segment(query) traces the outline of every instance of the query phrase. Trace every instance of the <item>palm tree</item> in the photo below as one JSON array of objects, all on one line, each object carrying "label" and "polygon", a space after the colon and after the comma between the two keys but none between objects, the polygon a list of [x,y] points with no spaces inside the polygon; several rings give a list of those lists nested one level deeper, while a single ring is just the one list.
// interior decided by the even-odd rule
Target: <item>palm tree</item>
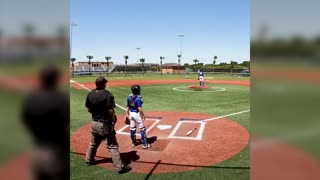
[{"label": "palm tree", "polygon": [[0,39],[1,39],[4,33],[3,29],[0,28]]},{"label": "palm tree", "polygon": [[57,28],[56,32],[58,37],[62,39],[62,40],[66,39],[66,38],[68,34],[68,30],[66,26],[62,25],[61,25]]},{"label": "palm tree", "polygon": [[216,63],[217,56],[214,56],[213,65],[217,64]]},{"label": "palm tree", "polygon": [[144,76],[144,65],[145,59],[143,58],[141,58],[140,61],[142,65],[142,72]]},{"label": "palm tree", "polygon": [[200,60],[194,59],[193,62],[195,63],[194,68],[196,71],[196,66],[199,61]]},{"label": "palm tree", "polygon": [[124,56],[125,62],[125,72],[126,74],[127,65],[127,61],[129,57],[128,56]]},{"label": "palm tree", "polygon": [[74,66],[74,62],[76,61],[76,58],[71,58],[72,66]]},{"label": "palm tree", "polygon": [[162,60],[166,59],[164,58],[166,57],[160,56],[160,61],[161,69],[160,67],[161,73],[161,77],[162,75]]},{"label": "palm tree", "polygon": [[234,61],[231,61],[230,63],[231,73],[233,73],[234,65],[238,63]]},{"label": "palm tree", "polygon": [[25,23],[23,29],[25,37],[29,38],[33,37],[35,30],[35,26],[33,24],[29,23],[26,24]]},{"label": "palm tree", "polygon": [[90,55],[88,55],[87,58],[89,59],[88,62],[89,68],[89,72],[91,72],[91,61],[90,60],[94,57]]},{"label": "palm tree", "polygon": [[181,57],[181,54],[177,55],[178,57],[178,73],[179,75],[179,70]]},{"label": "palm tree", "polygon": [[32,50],[33,45],[32,44],[32,39],[34,38],[35,30],[35,26],[33,24],[29,23],[25,24],[24,24],[23,28],[23,32],[25,40],[27,44],[26,43],[27,59],[31,60],[29,59],[31,59],[33,55]]},{"label": "palm tree", "polygon": [[76,60],[76,58],[72,58],[70,59],[72,64],[71,63],[72,67],[72,76],[74,76],[74,63]]},{"label": "palm tree", "polygon": [[213,73],[214,71],[214,67],[216,63],[217,56],[214,56],[213,65]]},{"label": "palm tree", "polygon": [[108,76],[109,68],[109,60],[112,58],[110,57],[105,57],[105,58],[107,62],[107,74]]}]

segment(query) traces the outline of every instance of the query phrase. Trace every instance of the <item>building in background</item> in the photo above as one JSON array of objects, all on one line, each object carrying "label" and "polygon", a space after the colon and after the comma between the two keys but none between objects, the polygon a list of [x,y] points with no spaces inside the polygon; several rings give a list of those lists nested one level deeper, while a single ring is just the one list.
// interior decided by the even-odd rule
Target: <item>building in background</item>
[{"label": "building in background", "polygon": [[162,70],[162,73],[167,74],[174,74],[172,73],[177,74],[178,72],[181,73],[186,73],[186,70],[184,66],[182,65],[176,64],[178,63],[166,63],[162,65],[163,66],[159,68]]}]

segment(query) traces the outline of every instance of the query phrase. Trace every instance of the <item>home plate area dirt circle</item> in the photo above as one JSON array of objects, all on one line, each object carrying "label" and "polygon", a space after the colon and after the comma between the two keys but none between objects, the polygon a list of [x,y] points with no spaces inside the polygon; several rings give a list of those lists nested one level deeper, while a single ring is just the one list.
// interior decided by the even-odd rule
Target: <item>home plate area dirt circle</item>
[{"label": "home plate area dirt circle", "polygon": [[[162,112],[145,112],[146,117],[145,124],[147,131],[148,142],[153,146],[148,149],[143,149],[141,144],[132,148],[129,132],[129,126],[124,124],[123,119],[124,115],[118,115],[118,123],[116,124],[117,138],[122,159],[125,164],[131,164],[132,172],[139,173],[149,173],[151,170],[154,173],[165,173],[187,171],[207,167],[226,160],[232,157],[241,151],[249,143],[249,134],[246,128],[235,122],[224,118],[206,122],[200,120],[212,118],[212,115],[194,112]],[[90,140],[90,122],[77,130],[71,137],[71,147],[74,153],[77,154],[84,159]],[[104,143],[99,146],[95,159],[97,165],[114,170],[111,157]],[[171,129],[161,129],[161,125],[164,127],[171,125]],[[195,128],[197,128],[187,137],[186,133]],[[137,129],[137,139],[140,140],[139,129]]]}]

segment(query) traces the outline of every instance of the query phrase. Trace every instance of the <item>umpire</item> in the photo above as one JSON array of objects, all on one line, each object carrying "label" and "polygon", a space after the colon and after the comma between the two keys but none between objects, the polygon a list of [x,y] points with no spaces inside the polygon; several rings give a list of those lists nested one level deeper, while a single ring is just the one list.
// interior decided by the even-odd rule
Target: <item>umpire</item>
[{"label": "umpire", "polygon": [[89,93],[88,93],[85,105],[88,110],[92,115],[91,137],[91,141],[86,155],[86,162],[89,166],[95,164],[94,158],[96,154],[98,148],[103,139],[104,140],[109,151],[111,153],[113,164],[117,170],[118,173],[121,174],[130,171],[131,167],[123,164],[119,153],[117,140],[115,135],[116,133],[114,127],[116,122],[116,118],[114,109],[115,107],[114,96],[109,91],[105,89],[108,81],[103,77],[101,76],[96,79],[96,88]]}]

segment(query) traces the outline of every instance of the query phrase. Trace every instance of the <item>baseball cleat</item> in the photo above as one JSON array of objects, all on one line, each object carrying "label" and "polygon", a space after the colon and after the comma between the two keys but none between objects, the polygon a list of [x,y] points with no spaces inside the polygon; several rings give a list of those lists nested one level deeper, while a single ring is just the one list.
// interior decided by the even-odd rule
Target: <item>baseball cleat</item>
[{"label": "baseball cleat", "polygon": [[151,145],[149,144],[145,144],[144,146],[143,144],[143,149],[151,148]]},{"label": "baseball cleat", "polygon": [[128,165],[126,166],[124,166],[120,168],[117,172],[119,175],[122,174],[123,174],[130,171],[132,168]]},{"label": "baseball cleat", "polygon": [[95,163],[96,165],[95,160],[90,160],[92,161],[86,161],[87,166],[95,165]]}]

